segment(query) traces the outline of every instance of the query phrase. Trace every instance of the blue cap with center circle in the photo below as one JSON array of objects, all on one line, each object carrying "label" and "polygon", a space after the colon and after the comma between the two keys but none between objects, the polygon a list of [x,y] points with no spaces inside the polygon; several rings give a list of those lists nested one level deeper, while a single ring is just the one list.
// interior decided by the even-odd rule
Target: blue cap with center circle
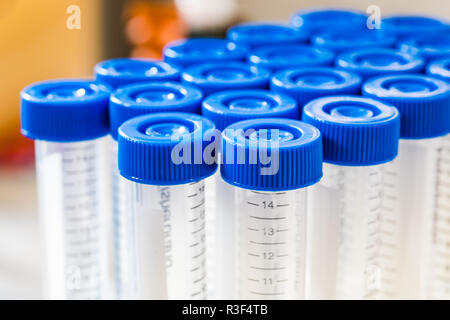
[{"label": "blue cap with center circle", "polygon": [[448,26],[445,22],[435,18],[423,16],[410,16],[404,15],[402,16],[393,16],[382,19],[381,25],[381,29],[395,36],[400,39],[416,35],[429,33],[436,32],[442,32],[448,29]]},{"label": "blue cap with center circle", "polygon": [[422,35],[418,37],[412,37],[400,44],[400,49],[403,51],[408,52],[412,54],[418,54],[424,58],[428,62],[432,60],[447,58],[450,58],[450,26],[447,34],[439,33],[435,33],[424,36]]},{"label": "blue cap with center circle", "polygon": [[62,79],[35,83],[23,89],[21,93],[21,130],[22,134],[32,139],[57,142],[72,142],[90,140],[104,136],[109,133],[108,116],[109,88],[99,83],[89,80]]},{"label": "blue cap with center circle", "polygon": [[115,89],[116,88],[125,85],[138,82],[155,81],[178,81],[180,76],[179,70],[165,62],[156,60],[146,59],[119,58],[104,61],[97,64],[94,69],[96,80],[106,84]]},{"label": "blue cap with center circle", "polygon": [[287,24],[281,23],[257,22],[252,22],[250,23],[245,23],[233,26],[227,31],[227,38],[237,43],[242,43],[246,45],[250,48],[254,48],[259,46],[270,45],[290,44],[299,43],[305,43],[308,39],[308,34],[294,27]]},{"label": "blue cap with center circle", "polygon": [[351,27],[364,27],[366,24],[367,16],[362,12],[354,10],[347,10],[331,8],[324,9],[320,9],[304,10],[296,12],[291,18],[291,24],[306,31],[313,33]]},{"label": "blue cap with center circle", "polygon": [[221,167],[221,174],[224,180],[235,186],[251,190],[278,191],[298,189],[314,184],[319,181],[322,176],[322,140],[319,130],[308,124],[296,120],[288,119],[267,118],[241,121],[233,124],[226,128],[222,135],[222,147],[223,163]]},{"label": "blue cap with center circle", "polygon": [[377,29],[370,30],[366,28],[350,28],[348,29],[339,29],[323,33],[319,33],[312,37],[311,42],[314,46],[332,51],[338,54],[344,52],[367,48],[393,48],[396,41],[395,37]]},{"label": "blue cap with center circle", "polygon": [[209,120],[199,115],[174,112],[176,113],[158,113],[136,117],[127,121],[119,127],[118,146],[118,161],[120,174],[127,179],[141,184],[158,185],[179,185],[201,180],[213,174],[217,170],[216,155],[216,134],[214,124]]},{"label": "blue cap with center circle", "polygon": [[432,76],[435,77],[445,80],[445,81],[450,82],[450,57],[442,60],[438,60],[431,63],[427,66],[427,73]]},{"label": "blue cap with center circle", "polygon": [[389,74],[396,74],[416,72],[421,72],[424,68],[424,60],[418,56],[392,49],[382,48],[380,49],[363,49],[343,54],[338,57],[336,61],[336,66],[344,69],[345,70],[357,73],[365,79],[374,76]]},{"label": "blue cap with center circle", "polygon": [[312,101],[304,107],[302,120],[318,128],[323,135],[324,155],[324,162],[347,166],[367,166],[381,164],[391,161],[397,156],[400,131],[400,118],[398,110],[391,105],[372,99],[356,96],[331,96],[317,99]]},{"label": "blue cap with center circle", "polygon": [[182,82],[193,85],[199,88],[205,96],[220,91],[238,89],[266,89],[268,86],[270,78],[270,72],[264,68],[252,66],[239,62],[229,62],[225,63],[210,63],[193,66],[185,70],[182,74]]},{"label": "blue cap with center circle", "polygon": [[395,105],[400,112],[401,116],[401,138],[414,139],[430,138],[444,135],[450,132],[450,93],[448,84],[444,81],[423,75],[401,75],[397,76],[386,76],[372,79],[363,85],[363,95],[373,98]]},{"label": "blue cap with center circle", "polygon": [[247,51],[247,47],[241,44],[237,44],[231,41],[217,38],[195,38],[191,39],[176,40],[168,44],[163,50],[164,61],[172,64],[180,68],[184,68],[194,64],[209,62],[240,61],[244,61]]},{"label": "blue cap with center circle", "polygon": [[266,90],[237,90],[220,92],[211,95],[202,102],[202,114],[214,122],[217,128],[222,131],[231,124],[240,121],[255,118],[282,118],[299,119],[299,114],[297,104],[291,97]]},{"label": "blue cap with center circle", "polygon": [[270,71],[274,72],[289,68],[313,66],[325,66],[333,64],[334,53],[330,51],[306,45],[293,45],[270,46],[257,48],[249,52],[248,60],[251,64],[269,69]]},{"label": "blue cap with center circle", "polygon": [[300,109],[309,102],[317,98],[330,95],[350,94],[359,94],[362,82],[361,77],[356,74],[341,70],[336,69],[329,67],[317,67],[315,68],[304,68],[288,69],[280,72],[274,75],[271,80],[271,90],[289,95],[296,99]]},{"label": "blue cap with center circle", "polygon": [[109,107],[111,135],[117,141],[117,131],[121,124],[131,118],[141,115],[160,112],[177,112],[200,113],[203,94],[197,89],[190,86],[172,82],[153,82],[151,83],[144,83],[131,85],[122,87],[111,95]]}]

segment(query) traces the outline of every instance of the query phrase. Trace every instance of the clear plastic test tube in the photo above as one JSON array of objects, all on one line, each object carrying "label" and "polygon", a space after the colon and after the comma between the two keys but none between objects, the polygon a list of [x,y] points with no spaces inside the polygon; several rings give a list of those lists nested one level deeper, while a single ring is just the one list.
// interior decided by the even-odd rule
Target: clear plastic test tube
[{"label": "clear plastic test tube", "polygon": [[290,23],[294,26],[312,34],[346,28],[361,28],[366,26],[367,15],[360,11],[354,10],[348,10],[333,8],[315,8],[317,9],[302,10],[295,13],[290,19]]},{"label": "clear plastic test tube", "polygon": [[[421,299],[429,297],[432,290],[432,276],[433,242],[438,254],[442,254],[447,244],[444,238],[433,236],[433,224],[440,206],[444,204],[437,201],[437,194],[439,157],[442,150],[443,138],[450,130],[450,92],[447,84],[443,81],[422,75],[403,75],[399,76],[386,76],[373,79],[363,85],[363,94],[395,105],[401,113],[401,135],[398,158],[386,167],[386,179],[384,186],[385,199],[382,212],[382,257],[381,264],[383,277],[382,290],[383,298],[406,299]],[[445,264],[442,270],[445,274]],[[439,224],[445,220],[435,222]]]},{"label": "clear plastic test tube", "polygon": [[448,29],[448,25],[444,22],[438,19],[432,17],[422,16],[414,16],[400,15],[398,16],[390,16],[382,19],[381,26],[381,30],[385,31],[395,36],[400,40],[413,36],[430,34],[436,32],[443,32]]},{"label": "clear plastic test tube", "polygon": [[241,43],[252,49],[263,46],[274,46],[287,44],[306,43],[308,39],[308,33],[302,31],[290,25],[282,23],[258,22],[251,22],[249,23],[244,23],[236,25],[227,30],[227,36],[228,39],[237,43]]},{"label": "clear plastic test tube", "polygon": [[314,127],[296,120],[267,118],[242,121],[233,124],[226,128],[222,135],[222,154],[221,175],[224,180],[219,183],[218,216],[217,227],[218,247],[221,251],[218,263],[218,299],[304,299],[306,232],[306,199],[307,187],[319,181],[322,175],[322,144],[320,132]]},{"label": "clear plastic test tube", "polygon": [[132,221],[129,210],[126,206],[125,199],[125,184],[119,174],[118,165],[118,128],[126,121],[136,116],[160,112],[177,112],[200,113],[201,103],[203,95],[200,91],[192,87],[173,82],[148,82],[121,87],[111,95],[109,108],[111,135],[110,147],[111,153],[111,167],[114,222],[114,260],[117,297],[121,299],[126,299],[133,295],[134,286],[134,271],[130,265],[131,260],[130,255],[131,251],[130,246],[132,242],[127,232],[128,224]]},{"label": "clear plastic test tube", "polygon": [[365,80],[371,77],[384,75],[387,74],[396,74],[422,72],[424,68],[424,61],[421,57],[397,50],[385,48],[377,48],[375,49],[362,49],[350,52],[343,53],[337,57],[335,63],[336,67],[340,68],[347,71],[357,73]]},{"label": "clear plastic test tube", "polygon": [[215,155],[216,142],[213,122],[198,115],[183,113],[158,113],[152,115],[140,116],[127,121],[119,129],[119,168],[121,176],[126,179],[127,207],[132,216],[133,225],[127,231],[134,242],[131,256],[136,278],[134,299],[206,299],[206,290],[205,201],[205,192],[204,179],[214,173],[217,167]]},{"label": "clear plastic test tube", "polygon": [[282,93],[293,97],[297,102],[301,113],[302,108],[310,101],[324,96],[335,95],[345,95],[359,94],[362,82],[361,77],[353,73],[329,67],[310,67],[306,68],[293,68],[278,72],[271,79],[270,87],[272,91]]},{"label": "clear plastic test tube", "polygon": [[332,66],[334,59],[334,53],[328,50],[323,49],[307,45],[299,44],[285,44],[275,46],[269,45],[250,50],[247,57],[247,61],[254,66],[262,67],[274,72],[280,71],[284,69],[291,68],[323,66]]},{"label": "clear plastic test tube", "polygon": [[270,78],[270,73],[266,68],[251,66],[243,62],[222,62],[220,63],[207,63],[201,64],[185,69],[182,75],[182,82],[191,85],[195,86],[201,90],[205,97],[216,92],[228,90],[251,89],[267,89]]},{"label": "clear plastic test tube", "polygon": [[102,85],[88,80],[54,80],[34,84],[24,89],[21,94],[21,110],[22,132],[25,136],[35,140],[37,177],[39,201],[39,212],[43,235],[45,273],[44,284],[46,297],[50,299],[103,299],[108,297],[107,250],[105,226],[107,214],[106,183],[106,137],[109,131],[107,120],[108,112],[109,89]]},{"label": "clear plastic test tube", "polygon": [[380,273],[379,266],[379,249],[380,229],[379,222],[383,197],[384,164],[392,161],[397,155],[400,130],[400,113],[392,106],[375,100],[356,96],[331,96],[317,99],[312,101],[304,107],[302,120],[318,128],[322,134],[324,147],[324,176],[311,193],[309,210],[308,269],[307,297],[311,299],[372,299],[378,297]]},{"label": "clear plastic test tube", "polygon": [[207,62],[212,63],[221,63],[229,61],[244,61],[247,51],[247,47],[244,45],[235,43],[228,40],[216,38],[196,38],[192,39],[183,39],[170,42],[163,50],[163,56],[165,61],[179,68],[183,69],[190,66]]}]

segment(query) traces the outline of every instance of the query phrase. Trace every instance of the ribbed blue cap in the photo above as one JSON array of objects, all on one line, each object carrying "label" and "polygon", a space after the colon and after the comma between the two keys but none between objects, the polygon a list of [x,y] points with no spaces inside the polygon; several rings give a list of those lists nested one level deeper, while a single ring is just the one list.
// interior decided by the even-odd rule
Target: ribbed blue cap
[{"label": "ribbed blue cap", "polygon": [[237,43],[242,43],[251,48],[259,47],[259,46],[287,44],[304,43],[308,40],[309,34],[287,24],[281,23],[257,22],[253,22],[251,23],[245,23],[233,26],[227,31],[227,38]]},{"label": "ribbed blue cap", "polygon": [[423,36],[424,35],[411,37],[400,44],[400,50],[413,54],[418,54],[424,58],[428,62],[439,59],[450,58],[450,26],[448,33],[435,33]]},{"label": "ribbed blue cap", "polygon": [[388,74],[396,74],[416,72],[421,72],[424,68],[424,61],[421,57],[412,55],[408,53],[392,49],[364,49],[339,55],[336,61],[336,66],[344,69],[345,70],[357,73],[365,79],[370,77]]},{"label": "ribbed blue cap", "polygon": [[430,138],[444,135],[450,132],[450,93],[448,84],[444,81],[421,75],[402,75],[398,76],[388,76],[372,79],[364,84],[362,93],[366,96],[378,99],[394,105],[400,112],[401,116],[401,138],[414,139]]},{"label": "ribbed blue cap", "polygon": [[117,141],[117,131],[121,124],[133,117],[152,113],[163,112],[177,112],[200,113],[201,109],[202,93],[197,89],[190,86],[172,82],[152,83],[143,83],[123,87],[119,89],[111,95],[109,107],[111,135]]},{"label": "ribbed blue cap", "polygon": [[169,43],[163,50],[164,61],[165,61],[180,68],[184,68],[195,64],[207,62],[244,61],[247,51],[247,47],[241,44],[237,44],[231,41],[217,38],[195,38],[189,39],[177,40]]},{"label": "ribbed blue cap", "polygon": [[208,118],[215,123],[216,127],[221,131],[233,123],[244,120],[255,118],[280,118],[299,119],[299,114],[297,104],[291,97],[266,90],[257,90],[237,90],[221,92],[211,95],[202,102],[202,115]]},{"label": "ribbed blue cap", "polygon": [[249,51],[248,60],[253,65],[266,68],[272,72],[274,72],[289,68],[313,66],[323,66],[332,65],[334,57],[334,53],[330,51],[321,49],[315,47],[304,45],[281,45],[277,46],[272,46],[262,47]]},{"label": "ribbed blue cap", "polygon": [[431,63],[427,66],[427,73],[432,76],[437,77],[444,80],[448,82],[450,82],[450,58],[447,58],[449,59],[438,60]]},{"label": "ribbed blue cap", "polygon": [[[209,120],[201,116],[187,113],[158,113],[136,117],[126,121],[119,129],[118,145],[119,149],[118,160],[120,174],[127,179],[138,183],[154,185],[178,185],[201,180],[213,174],[217,168],[215,151],[216,145],[214,124]],[[206,150],[207,146],[212,148],[210,153]],[[204,157],[203,152],[213,157]]]},{"label": "ribbed blue cap", "polygon": [[22,134],[32,139],[59,142],[72,142],[90,140],[104,136],[109,133],[108,116],[109,88],[101,84],[88,80],[54,80],[35,83],[23,89],[21,93],[21,130]]},{"label": "ribbed blue cap", "polygon": [[96,80],[100,82],[105,83],[114,89],[118,87],[138,82],[155,81],[178,81],[180,76],[179,70],[165,62],[156,60],[148,59],[119,58],[101,62],[96,65],[94,69]]},{"label": "ribbed blue cap", "polygon": [[303,121],[315,126],[322,132],[324,149],[324,162],[348,166],[367,166],[379,164],[391,161],[397,156],[400,131],[400,118],[398,110],[392,106],[372,99],[355,96],[331,96],[313,100],[303,108]]},{"label": "ribbed blue cap", "polygon": [[411,16],[401,15],[399,16],[393,16],[382,19],[381,25],[381,29],[399,38],[399,39],[416,35],[421,35],[429,33],[438,32],[442,32],[449,28],[445,22],[438,19],[424,16]]},{"label": "ribbed blue cap", "polygon": [[313,184],[319,181],[322,176],[322,141],[320,132],[314,127],[296,120],[267,118],[268,119],[255,119],[238,122],[226,128],[222,135],[222,147],[223,163],[221,167],[221,174],[224,180],[233,185],[250,190],[277,191],[299,189]]},{"label": "ribbed blue cap", "polygon": [[346,10],[331,8],[320,9],[304,10],[296,12],[291,18],[291,24],[296,27],[309,32],[314,33],[334,30],[342,28],[355,27],[365,27],[366,25],[367,16],[363,12],[350,10]]},{"label": "ribbed blue cap", "polygon": [[275,74],[271,80],[271,90],[289,95],[296,99],[300,110],[310,101],[320,97],[332,95],[340,95],[344,94],[349,95],[356,94],[360,94],[361,85],[362,81],[361,77],[353,73],[327,67],[318,67],[314,68],[306,68],[288,69]]},{"label": "ribbed blue cap", "polygon": [[396,41],[395,37],[384,32],[376,29],[371,30],[366,28],[350,28],[348,29],[340,29],[314,35],[311,40],[312,44],[320,48],[332,51],[338,54],[349,51],[368,48],[393,48]]},{"label": "ribbed blue cap", "polygon": [[268,88],[270,77],[270,72],[264,68],[257,67],[248,65],[249,64],[238,62],[228,62],[226,63],[210,63],[194,66],[186,69],[182,74],[182,81],[187,84],[193,85],[199,88],[205,96],[220,91],[238,89],[264,89]]}]

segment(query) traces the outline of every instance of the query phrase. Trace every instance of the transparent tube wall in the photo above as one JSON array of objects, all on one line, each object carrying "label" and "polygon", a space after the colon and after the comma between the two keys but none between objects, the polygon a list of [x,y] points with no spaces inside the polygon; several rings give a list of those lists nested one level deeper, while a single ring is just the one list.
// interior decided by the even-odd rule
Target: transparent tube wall
[{"label": "transparent tube wall", "polygon": [[105,298],[107,287],[107,274],[108,266],[107,245],[105,241],[105,220],[107,212],[106,199],[105,169],[106,153],[106,137],[90,141],[67,143],[59,143],[36,140],[35,144],[40,216],[43,230],[45,253],[45,280],[47,295],[49,299],[100,299]]},{"label": "transparent tube wall", "polygon": [[308,286],[308,298],[317,299],[370,299],[375,298],[378,289],[380,276],[378,261],[379,222],[381,211],[383,165],[358,167],[339,166],[325,163],[323,169],[324,174],[322,180],[314,186],[311,195],[309,214],[311,231],[308,241],[310,245],[308,249],[310,261],[308,271],[310,282]]},{"label": "transparent tube wall", "polygon": [[133,182],[127,180],[127,193],[130,198],[128,202],[131,207],[127,210],[133,213],[133,228],[127,231],[134,236],[135,249],[134,254],[136,281],[136,295],[132,298],[143,299],[206,299],[206,261],[205,224],[205,190],[203,181],[177,186],[160,186],[146,185]]},{"label": "transparent tube wall", "polygon": [[400,140],[398,157],[385,167],[385,180],[383,186],[384,197],[381,226],[382,230],[380,264],[382,271],[382,297],[388,299],[421,299],[426,297],[430,290],[431,274],[433,230],[433,220],[436,213],[436,200],[437,172],[438,160],[442,139],[413,140]]},{"label": "transparent tube wall", "polygon": [[218,184],[220,188],[220,201],[218,205],[217,227],[221,250],[220,259],[218,263],[219,271],[219,277],[223,280],[218,289],[219,294],[218,298],[233,299],[304,299],[306,230],[306,189],[278,192],[265,192],[248,190],[234,187],[222,181]]}]

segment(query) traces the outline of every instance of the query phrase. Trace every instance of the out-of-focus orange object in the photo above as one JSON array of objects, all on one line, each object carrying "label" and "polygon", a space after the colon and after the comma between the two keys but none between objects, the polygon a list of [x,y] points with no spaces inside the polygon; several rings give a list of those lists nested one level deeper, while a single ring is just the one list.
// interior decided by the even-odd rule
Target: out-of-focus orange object
[{"label": "out-of-focus orange object", "polygon": [[124,14],[125,20],[125,30],[127,38],[133,46],[131,56],[136,57],[145,57],[159,59],[162,57],[162,48],[169,42],[184,37],[187,31],[187,27],[178,12],[174,2],[166,0],[146,0],[134,0],[126,5]]}]

